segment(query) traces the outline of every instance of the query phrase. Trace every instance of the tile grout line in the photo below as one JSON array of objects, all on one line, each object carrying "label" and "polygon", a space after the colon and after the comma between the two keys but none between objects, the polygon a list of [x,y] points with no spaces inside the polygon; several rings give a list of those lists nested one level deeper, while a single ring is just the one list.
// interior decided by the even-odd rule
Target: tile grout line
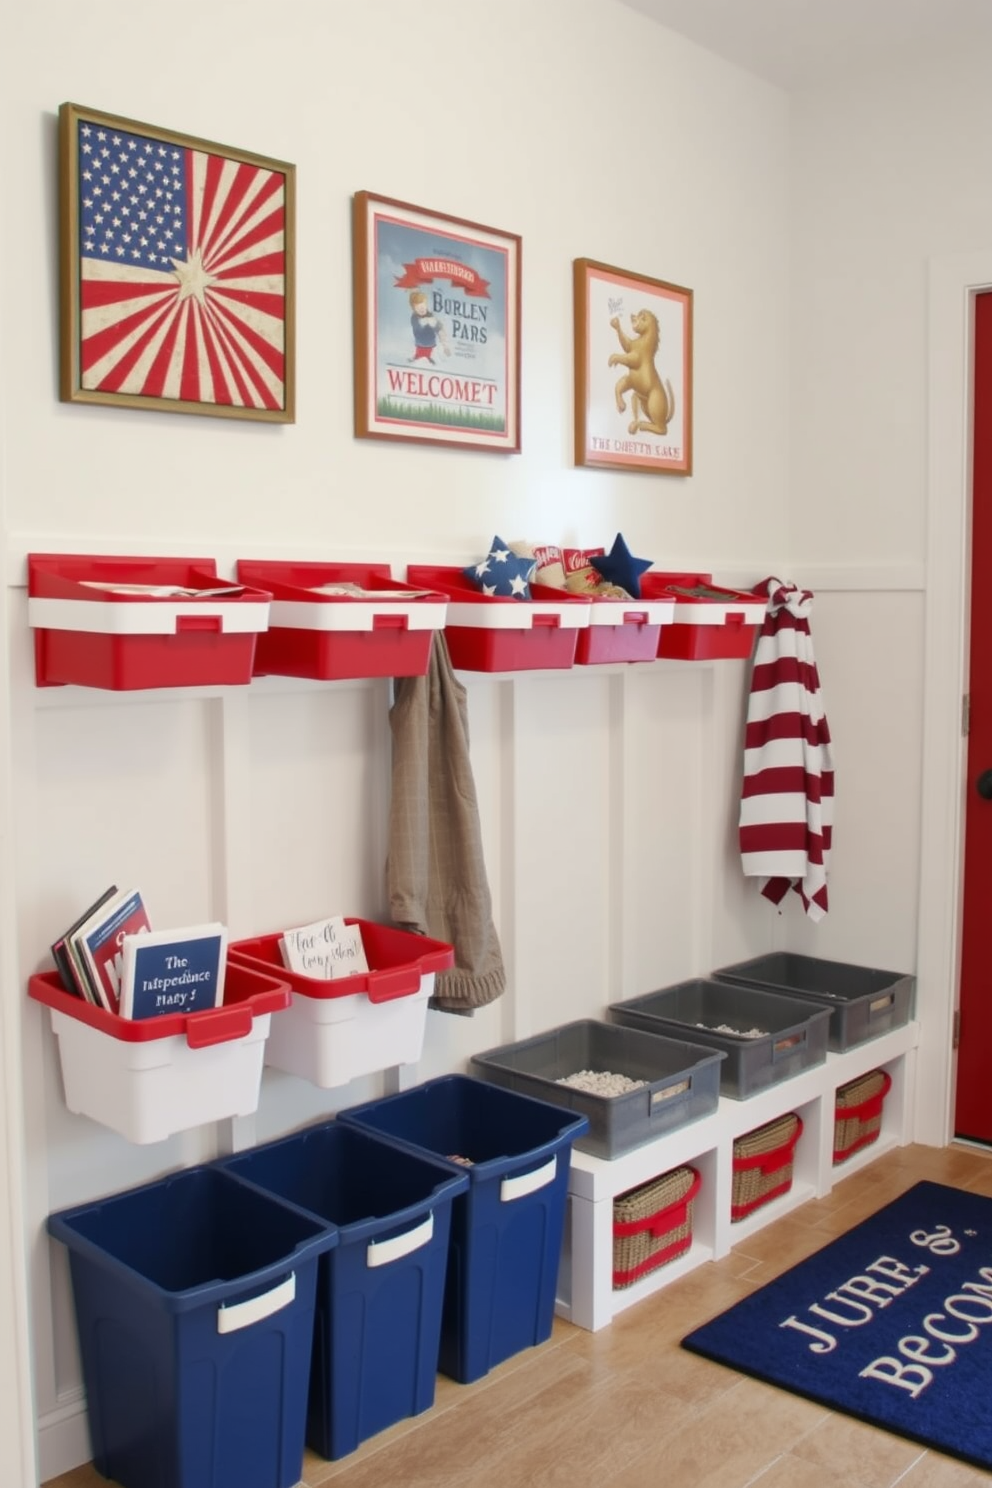
[{"label": "tile grout line", "polygon": [[767,1473],[787,1456],[787,1453],[780,1453],[780,1454],[760,1468],[761,1469],[744,1484],[743,1483],[742,1488],[751,1488],[761,1480]]},{"label": "tile grout line", "polygon": [[905,1479],[924,1459],[929,1454],[925,1448],[914,1461],[902,1472],[893,1481],[889,1488],[897,1488],[897,1485]]}]

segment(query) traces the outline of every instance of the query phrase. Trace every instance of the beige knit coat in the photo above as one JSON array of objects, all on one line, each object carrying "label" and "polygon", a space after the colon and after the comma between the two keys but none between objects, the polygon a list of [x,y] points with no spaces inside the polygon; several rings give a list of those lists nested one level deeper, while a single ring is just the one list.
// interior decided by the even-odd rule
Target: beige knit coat
[{"label": "beige knit coat", "polygon": [[483,854],[477,796],[471,767],[466,691],[454,675],[443,633],[434,633],[427,675],[395,680],[390,720],[392,735],[392,777],[387,874],[390,914],[394,924],[452,944],[455,952],[454,969],[437,975],[431,1007],[465,1016],[504,993],[506,981],[502,953],[492,915],[492,903]]}]

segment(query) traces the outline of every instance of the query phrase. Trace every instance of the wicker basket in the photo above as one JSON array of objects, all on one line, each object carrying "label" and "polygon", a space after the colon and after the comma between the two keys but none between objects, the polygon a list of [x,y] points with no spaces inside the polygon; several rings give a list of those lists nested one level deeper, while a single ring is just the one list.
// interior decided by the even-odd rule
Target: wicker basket
[{"label": "wicker basket", "polygon": [[613,1205],[613,1289],[618,1290],[629,1286],[651,1270],[672,1261],[690,1247],[692,1230],[692,1205],[701,1183],[700,1173],[687,1165],[618,1196]]},{"label": "wicker basket", "polygon": [[876,1140],[881,1129],[884,1099],[891,1087],[891,1078],[885,1070],[874,1070],[838,1088],[836,1094],[833,1161],[835,1165],[844,1161],[863,1148]]},{"label": "wicker basket", "polygon": [[746,1217],[763,1204],[788,1191],[792,1185],[794,1152],[804,1125],[798,1115],[790,1113],[737,1139],[733,1146],[733,1177],[731,1219],[736,1222]]}]

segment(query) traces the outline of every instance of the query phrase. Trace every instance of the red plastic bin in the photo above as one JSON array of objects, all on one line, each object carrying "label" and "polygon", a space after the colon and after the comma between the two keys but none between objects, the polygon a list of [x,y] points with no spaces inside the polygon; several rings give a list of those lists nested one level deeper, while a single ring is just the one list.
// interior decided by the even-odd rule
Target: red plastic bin
[{"label": "red plastic bin", "polygon": [[[72,684],[114,690],[250,683],[257,637],[269,624],[270,594],[219,580],[213,559],[119,557],[63,554],[29,554],[28,559],[28,620],[35,633],[35,670],[37,686]],[[175,594],[169,590],[200,591]]]},{"label": "red plastic bin", "polygon": [[756,631],[763,621],[766,611],[766,600],[749,593],[713,585],[711,574],[649,571],[640,577],[641,597],[653,598],[666,596],[674,600],[674,612],[671,623],[662,627],[657,655],[664,658],[687,660],[746,659],[751,655]]},{"label": "red plastic bin", "polygon": [[427,1009],[436,974],[454,965],[454,948],[445,942],[362,919],[345,919],[345,924],[359,926],[369,971],[332,980],[316,979],[282,969],[279,932],[233,942],[229,948],[230,962],[283,978],[292,990],[292,1005],[274,1021],[266,1047],[266,1063],[324,1088],[336,1088],[359,1076],[417,1061],[422,1051]]},{"label": "red plastic bin", "polygon": [[[254,659],[254,675],[271,674],[320,679],[423,675],[428,669],[432,635],[445,624],[447,600],[443,594],[428,591],[412,596],[408,585],[392,579],[388,564],[329,563],[238,560],[237,570],[240,581],[270,591],[272,598],[269,630],[259,636]],[[353,596],[322,592],[326,586],[353,584],[368,594]]]},{"label": "red plastic bin", "polygon": [[197,1125],[254,1112],[258,1106],[264,1047],[273,1015],[280,1016],[290,1003],[292,992],[284,979],[242,966],[228,956],[222,1006],[189,1014],[171,1013],[148,1019],[125,1019],[64,990],[57,972],[36,973],[29,978],[29,996],[50,1009],[52,1028],[57,1038],[67,1107],[72,1112],[90,1117],[136,1143],[155,1142]]},{"label": "red plastic bin", "polygon": [[531,585],[531,600],[484,595],[468,580],[460,567],[412,565],[407,568],[408,584],[445,592],[449,600],[445,635],[452,664],[456,669],[480,671],[511,671],[571,668],[575,662],[579,633],[588,626],[591,601],[584,596],[570,595],[546,586]]}]

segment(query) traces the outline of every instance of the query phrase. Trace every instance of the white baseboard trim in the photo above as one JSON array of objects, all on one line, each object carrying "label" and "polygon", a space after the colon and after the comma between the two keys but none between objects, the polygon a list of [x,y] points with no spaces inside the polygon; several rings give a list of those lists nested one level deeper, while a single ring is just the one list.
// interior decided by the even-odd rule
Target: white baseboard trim
[{"label": "white baseboard trim", "polygon": [[92,1460],[85,1395],[81,1389],[64,1394],[55,1409],[37,1417],[39,1482],[43,1483]]}]

